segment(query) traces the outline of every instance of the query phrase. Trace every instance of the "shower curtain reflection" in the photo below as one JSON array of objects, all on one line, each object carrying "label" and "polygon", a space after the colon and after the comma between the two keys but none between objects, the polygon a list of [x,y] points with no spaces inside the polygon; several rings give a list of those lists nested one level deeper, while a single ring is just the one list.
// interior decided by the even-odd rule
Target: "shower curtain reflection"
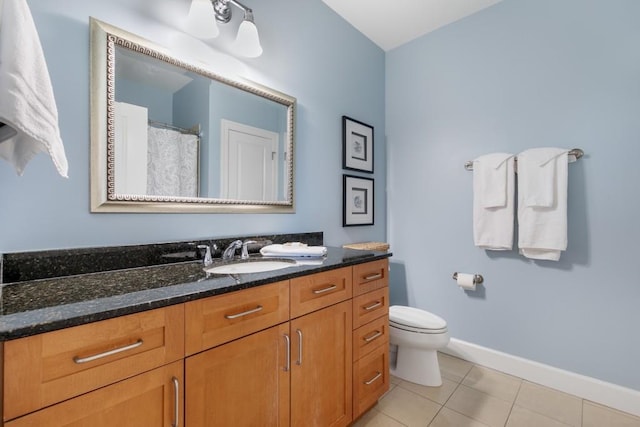
[{"label": "shower curtain reflection", "polygon": [[199,139],[197,135],[184,133],[171,129],[159,128],[149,125],[148,130],[147,184],[147,195],[187,197],[199,197],[199,166],[198,161]]}]

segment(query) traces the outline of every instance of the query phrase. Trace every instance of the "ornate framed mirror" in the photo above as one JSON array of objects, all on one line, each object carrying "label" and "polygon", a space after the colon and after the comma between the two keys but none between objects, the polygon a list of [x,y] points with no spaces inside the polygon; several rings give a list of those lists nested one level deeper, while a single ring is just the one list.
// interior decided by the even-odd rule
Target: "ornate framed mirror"
[{"label": "ornate framed mirror", "polygon": [[178,58],[168,50],[138,36],[91,18],[91,212],[177,212],[294,213],[294,192],[295,98],[264,86],[220,76],[213,71]]}]

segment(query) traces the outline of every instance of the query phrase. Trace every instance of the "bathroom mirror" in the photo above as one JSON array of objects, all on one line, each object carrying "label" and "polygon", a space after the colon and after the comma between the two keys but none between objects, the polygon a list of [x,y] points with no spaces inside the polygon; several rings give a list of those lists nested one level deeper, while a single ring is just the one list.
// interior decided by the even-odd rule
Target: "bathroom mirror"
[{"label": "bathroom mirror", "polygon": [[168,50],[138,36],[91,18],[91,212],[187,212],[294,213],[294,140],[295,98],[257,84],[223,77],[212,70],[187,62]]}]

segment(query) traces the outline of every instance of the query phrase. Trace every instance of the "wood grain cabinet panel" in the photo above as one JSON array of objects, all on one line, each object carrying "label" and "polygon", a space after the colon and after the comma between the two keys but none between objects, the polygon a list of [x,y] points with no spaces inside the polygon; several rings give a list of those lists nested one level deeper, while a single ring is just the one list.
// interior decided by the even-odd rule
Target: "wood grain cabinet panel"
[{"label": "wood grain cabinet panel", "polygon": [[354,288],[353,295],[356,296],[378,289],[388,286],[389,263],[388,259],[384,259],[353,266],[353,286]]},{"label": "wood grain cabinet panel", "polygon": [[188,427],[243,426],[262,426],[285,427],[289,426],[289,383],[290,373],[288,364],[289,344],[289,324],[285,323],[187,358],[185,366],[187,386],[186,395],[187,407],[186,422]]},{"label": "wood grain cabinet panel", "polygon": [[9,341],[4,343],[3,419],[8,420],[130,377],[177,360],[184,359],[184,313],[183,304],[144,312]]},{"label": "wood grain cabinet panel", "polygon": [[385,287],[359,296],[353,299],[353,322],[354,328],[358,328],[363,325],[384,315],[388,315],[389,307],[389,295],[388,288]]},{"label": "wood grain cabinet panel", "polygon": [[387,340],[386,345],[377,347],[375,350],[354,363],[353,388],[354,412],[354,418],[358,417],[377,402],[377,401],[389,388],[390,379],[389,376],[389,349]]},{"label": "wood grain cabinet panel", "polygon": [[374,350],[381,345],[389,345],[389,324],[388,315],[384,314],[382,316],[354,330],[353,335],[353,361],[356,361]]},{"label": "wood grain cabinet panel", "polygon": [[183,362],[179,361],[150,371],[111,385],[29,414],[6,423],[4,427],[59,427],[63,426],[84,427],[170,427],[183,425]]},{"label": "wood grain cabinet panel", "polygon": [[344,268],[332,270],[291,279],[290,289],[291,303],[291,318],[295,318],[330,305],[352,298],[353,293],[352,284],[352,267],[346,267]]},{"label": "wood grain cabinet panel", "polygon": [[186,332],[185,345],[187,355],[193,354],[287,321],[289,317],[289,281],[283,281],[270,284],[185,303]]}]

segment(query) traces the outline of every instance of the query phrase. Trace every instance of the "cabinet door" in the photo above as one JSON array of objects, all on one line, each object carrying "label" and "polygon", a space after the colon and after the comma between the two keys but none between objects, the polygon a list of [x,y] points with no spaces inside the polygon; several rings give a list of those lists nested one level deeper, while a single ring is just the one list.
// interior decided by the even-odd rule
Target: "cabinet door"
[{"label": "cabinet door", "polygon": [[288,366],[289,344],[288,337],[289,331],[288,322],[265,330],[187,358],[186,363],[186,424],[190,427],[206,427],[229,426],[237,427],[262,426],[289,426],[289,375]]},{"label": "cabinet door", "polygon": [[291,321],[291,359],[291,423],[292,427],[309,426],[327,427],[332,426],[348,426],[352,420],[352,326],[351,301],[349,300],[312,313]]},{"label": "cabinet door", "polygon": [[109,427],[117,426],[130,427],[170,427],[182,424],[183,406],[182,402],[183,378],[183,362],[179,361],[165,366],[63,402],[5,423],[5,427]]}]

